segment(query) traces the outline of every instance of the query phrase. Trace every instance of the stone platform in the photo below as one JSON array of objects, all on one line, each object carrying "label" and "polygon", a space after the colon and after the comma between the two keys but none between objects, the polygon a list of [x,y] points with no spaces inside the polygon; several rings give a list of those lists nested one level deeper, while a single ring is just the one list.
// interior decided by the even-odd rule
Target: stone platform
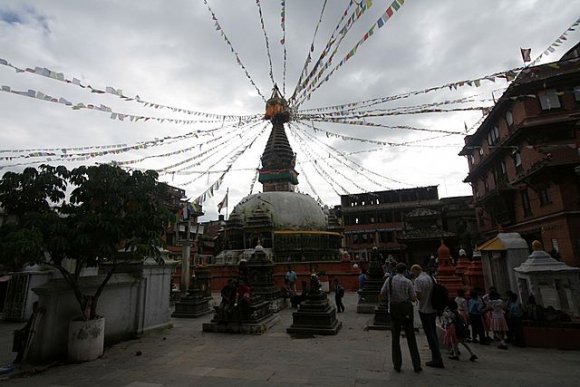
[{"label": "stone platform", "polygon": [[273,314],[263,319],[263,320],[251,323],[240,323],[236,322],[218,323],[215,322],[203,323],[202,328],[203,332],[223,333],[246,334],[263,334],[280,321],[280,317]]},{"label": "stone platform", "polygon": [[[284,309],[278,314],[281,321],[262,335],[211,334],[202,332],[202,325],[212,319],[209,315],[194,319],[173,319],[173,329],[154,332],[142,337],[106,348],[103,357],[93,362],[37,368],[26,376],[0,381],[0,386],[120,387],[250,386],[255,387],[273,387],[352,386],[363,387],[406,386],[541,386],[576,387],[580,378],[580,351],[566,350],[510,347],[507,351],[498,350],[494,345],[470,345],[479,358],[477,362],[470,362],[463,350],[459,361],[448,360],[444,349],[445,369],[424,368],[420,375],[413,372],[405,338],[400,340],[403,359],[401,374],[394,371],[391,356],[391,335],[390,331],[364,330],[370,316],[356,313],[357,294],[348,291],[343,299],[347,312],[339,314],[343,326],[338,336],[316,336],[311,339],[297,339],[286,333],[286,329],[292,322],[293,309]],[[10,353],[12,331],[24,324],[11,324],[0,321],[0,359],[4,364],[14,358]],[[431,359],[425,336],[421,329],[416,335],[422,364]],[[215,300],[219,302],[219,294],[214,293]]]}]

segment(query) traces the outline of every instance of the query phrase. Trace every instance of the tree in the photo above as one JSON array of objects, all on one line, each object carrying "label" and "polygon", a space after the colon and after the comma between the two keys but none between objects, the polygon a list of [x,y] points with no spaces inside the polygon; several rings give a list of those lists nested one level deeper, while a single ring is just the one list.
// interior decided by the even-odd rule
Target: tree
[{"label": "tree", "polygon": [[[157,181],[158,175],[152,171],[130,173],[116,166],[106,165],[80,167],[70,170],[62,166],[56,167],[41,165],[38,169],[28,168],[21,173],[7,172],[0,181],[0,205],[4,208],[8,221],[0,227],[0,260],[6,264],[21,265],[27,262],[44,263],[57,269],[71,288],[79,304],[83,317],[87,320],[97,318],[96,310],[100,295],[121,262],[146,257],[158,258],[163,236],[173,216],[165,204],[168,197],[168,186]],[[102,280],[94,294],[84,294],[78,284],[82,268],[96,265],[104,274]],[[75,262],[74,268],[69,270],[65,264],[69,259]]]}]

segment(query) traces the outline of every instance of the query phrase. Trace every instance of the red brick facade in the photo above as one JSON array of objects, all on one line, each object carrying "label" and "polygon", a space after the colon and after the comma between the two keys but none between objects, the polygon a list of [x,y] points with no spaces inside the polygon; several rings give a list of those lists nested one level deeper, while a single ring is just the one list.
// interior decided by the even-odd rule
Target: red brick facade
[{"label": "red brick facade", "polygon": [[500,230],[520,233],[530,244],[533,239],[541,240],[547,251],[560,256],[563,261],[574,266],[580,266],[580,159],[578,147],[580,140],[580,68],[580,61],[574,48],[558,62],[529,68],[523,71],[507,90],[474,134],[465,137],[465,146],[459,155],[467,156],[470,173],[465,180],[472,185],[479,231],[483,241],[493,237]]}]

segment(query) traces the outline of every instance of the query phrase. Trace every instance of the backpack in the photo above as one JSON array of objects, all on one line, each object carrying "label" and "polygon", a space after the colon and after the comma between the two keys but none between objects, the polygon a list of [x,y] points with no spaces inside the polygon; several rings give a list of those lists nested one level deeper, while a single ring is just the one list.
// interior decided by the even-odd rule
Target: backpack
[{"label": "backpack", "polygon": [[443,311],[447,307],[449,303],[449,298],[448,291],[445,286],[438,283],[431,277],[430,277],[433,283],[431,294],[431,304],[434,309],[439,313]]}]

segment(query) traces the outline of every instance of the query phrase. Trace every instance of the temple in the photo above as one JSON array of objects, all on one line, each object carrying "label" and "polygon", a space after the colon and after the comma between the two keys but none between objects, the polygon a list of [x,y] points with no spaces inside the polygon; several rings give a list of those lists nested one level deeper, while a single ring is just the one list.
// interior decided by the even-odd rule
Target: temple
[{"label": "temple", "polygon": [[296,156],[288,140],[285,130],[284,124],[289,122],[290,116],[287,103],[276,86],[271,97],[267,102],[265,118],[271,121],[272,129],[261,158],[261,167],[259,171],[259,181],[263,186],[263,192],[246,196],[234,207],[219,236],[222,249],[216,256],[216,263],[236,263],[243,258],[248,259],[254,246],[260,243],[274,262],[330,261],[339,259],[339,249],[341,245],[341,232],[338,222],[328,209],[323,209],[316,200],[309,196],[295,191],[298,184],[298,174],[295,168]]}]

